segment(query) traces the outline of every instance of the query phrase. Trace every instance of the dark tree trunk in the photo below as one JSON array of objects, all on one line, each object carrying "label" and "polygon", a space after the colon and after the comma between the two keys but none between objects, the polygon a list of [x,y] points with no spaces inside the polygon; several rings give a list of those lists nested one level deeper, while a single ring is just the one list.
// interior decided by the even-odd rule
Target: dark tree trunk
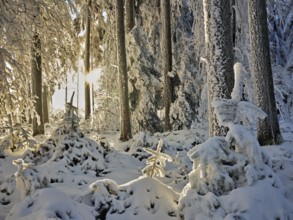
[{"label": "dark tree trunk", "polygon": [[173,71],[172,70],[172,55],[171,34],[171,9],[170,0],[161,0],[161,8],[162,30],[162,37],[161,35],[162,47],[163,66],[164,84],[164,95],[163,93],[164,99],[165,114],[164,125],[164,131],[168,131],[172,129],[172,126],[170,122],[170,109],[173,98],[172,78],[169,76],[169,72]]},{"label": "dark tree trunk", "polygon": [[65,106],[67,104],[68,100],[68,80],[66,75],[65,86]]},{"label": "dark tree trunk", "polygon": [[126,19],[126,33],[129,33],[131,31],[135,24],[134,7],[135,6],[134,3],[135,0],[125,0]]},{"label": "dark tree trunk", "polygon": [[44,84],[43,91],[43,98],[42,103],[43,101],[43,120],[44,124],[49,122],[49,117],[48,102],[48,87],[45,85]]},{"label": "dark tree trunk", "polygon": [[33,40],[31,50],[31,69],[32,91],[32,97],[36,97],[36,99],[34,105],[36,112],[39,116],[40,117],[39,124],[36,117],[33,118],[32,123],[33,132],[33,136],[40,134],[44,134],[43,114],[42,105],[42,70],[41,65],[42,67],[41,50],[41,42],[38,34],[33,35]]},{"label": "dark tree trunk", "polygon": [[[86,24],[86,34],[85,53],[85,58],[84,62],[85,66],[85,75],[87,76],[90,71],[90,44],[91,26],[91,17],[90,12],[91,0],[88,0],[88,10]],[[91,111],[90,91],[90,86],[89,82],[85,81],[85,119],[87,119],[90,117]]]},{"label": "dark tree trunk", "polygon": [[276,144],[280,143],[282,141],[282,137],[280,132],[279,125],[277,117],[277,112],[274,93],[274,88],[273,79],[270,56],[267,21],[266,2],[265,0],[249,0],[248,3],[249,30],[251,50],[254,90],[256,105],[269,115],[263,120],[259,120],[257,124],[257,133],[258,139],[261,145]]},{"label": "dark tree trunk", "polygon": [[128,91],[128,87],[127,64],[126,56],[125,39],[124,18],[123,1],[121,0],[116,0],[116,20],[117,42],[117,46],[118,60],[119,72],[120,102],[120,141],[126,141],[132,138],[131,130],[130,117],[129,102]]},{"label": "dark tree trunk", "polygon": [[232,4],[231,2],[232,6],[232,35],[233,45],[233,49],[236,45],[236,30],[237,32],[236,27],[236,13],[235,9],[236,5],[235,4],[235,0],[232,0]]},{"label": "dark tree trunk", "polygon": [[94,112],[95,108],[94,109],[95,102],[95,98],[94,100],[95,94],[94,89],[94,85],[92,82],[92,112]]},{"label": "dark tree trunk", "polygon": [[227,129],[219,125],[212,103],[216,98],[230,98],[234,83],[233,60],[233,52],[232,29],[231,20],[232,10],[230,1],[204,0],[205,13],[208,13],[205,17],[206,21],[206,38],[208,62],[208,72],[207,76],[208,86],[208,102],[209,134],[210,137],[217,136],[225,136],[227,132]]}]

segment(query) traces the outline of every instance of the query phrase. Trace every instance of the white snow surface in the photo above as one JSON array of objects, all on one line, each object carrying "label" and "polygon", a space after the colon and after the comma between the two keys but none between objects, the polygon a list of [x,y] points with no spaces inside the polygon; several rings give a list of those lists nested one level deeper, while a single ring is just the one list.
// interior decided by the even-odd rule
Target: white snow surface
[{"label": "white snow surface", "polygon": [[[196,166],[186,153],[190,151],[189,155],[195,152],[194,146],[203,146],[205,141],[201,135],[206,131],[192,130],[184,130],[151,135],[142,132],[134,136],[132,140],[123,143],[119,141],[117,134],[86,134],[89,138],[76,135],[66,136],[57,145],[53,138],[47,139],[39,150],[22,152],[4,152],[4,157],[0,157],[0,220],[47,219],[99,219],[124,220],[137,219],[141,220],[158,219],[182,219],[188,220],[199,219],[258,219],[262,220],[293,219],[293,123],[281,124],[284,140],[282,145],[264,147],[231,149],[225,145],[230,141],[229,137],[215,139],[225,144],[221,148],[213,147],[208,149],[200,148],[207,159],[207,166],[218,170],[213,177],[208,175],[206,168],[202,174],[211,179],[207,187],[202,180],[199,185],[195,181],[199,181],[194,174]],[[166,162],[165,177],[144,177],[142,171],[146,166],[146,160],[150,155],[142,149],[149,148],[155,150],[160,139],[164,139],[164,145],[161,152],[173,157],[173,162]],[[21,157],[25,163],[33,163],[20,172],[11,162]],[[237,125],[231,135],[242,145],[251,144],[252,139],[244,139],[238,136]],[[217,156],[220,165],[216,166],[208,162],[213,156]],[[25,186],[20,184],[19,180],[25,180]],[[259,158],[258,162],[253,160],[257,154]],[[243,134],[245,138],[249,134]],[[208,142],[214,143],[213,139]]]}]

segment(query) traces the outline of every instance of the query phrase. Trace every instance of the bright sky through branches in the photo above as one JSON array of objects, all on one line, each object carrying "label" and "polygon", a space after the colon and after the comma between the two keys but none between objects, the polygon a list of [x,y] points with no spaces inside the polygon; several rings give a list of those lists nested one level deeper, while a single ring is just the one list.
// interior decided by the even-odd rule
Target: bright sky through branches
[{"label": "bright sky through branches", "polygon": [[[67,97],[67,101],[70,101],[71,96],[74,91],[75,91],[75,97],[74,95],[73,105],[79,107],[79,109],[84,110],[85,101],[84,100],[84,90],[85,76],[81,73],[69,73],[68,76],[67,89],[68,87]],[[53,110],[62,109],[64,110],[65,98],[65,84],[63,84],[60,89],[57,88],[52,98],[52,104]],[[98,85],[97,83],[99,78],[101,74],[101,69],[98,68],[93,70],[87,75],[86,79],[90,84],[90,85],[94,84],[96,90]],[[77,89],[78,79],[79,76],[79,89]],[[77,98],[78,100],[78,105],[77,102]],[[92,93],[91,96],[92,98]]]}]

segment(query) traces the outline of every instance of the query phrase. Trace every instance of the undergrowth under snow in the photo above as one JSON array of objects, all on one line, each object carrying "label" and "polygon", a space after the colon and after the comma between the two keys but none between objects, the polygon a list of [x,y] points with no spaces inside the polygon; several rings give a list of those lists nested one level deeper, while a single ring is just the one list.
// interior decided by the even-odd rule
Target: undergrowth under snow
[{"label": "undergrowth under snow", "polygon": [[[152,136],[145,133],[139,133],[131,141],[124,143],[117,140],[117,134],[106,134],[102,135],[88,134],[92,139],[77,134],[66,135],[57,143],[53,137],[48,139],[35,151],[27,151],[20,155],[21,152],[7,152],[0,159],[0,219],[80,219],[141,219],[180,219],[184,214],[184,219],[291,219],[293,215],[293,192],[292,188],[293,150],[292,126],[287,125],[283,130],[287,139],[282,145],[259,148],[264,167],[254,171],[253,163],[245,153],[237,152],[226,147],[226,138],[216,138],[204,143],[197,130],[185,130],[166,133],[157,133]],[[174,161],[166,163],[165,172],[165,177],[152,178],[143,176],[142,171],[146,165],[146,160],[150,155],[142,149],[145,147],[155,149],[160,139],[164,140],[162,152],[172,157]],[[199,179],[195,175],[194,153],[205,154],[199,158],[214,159],[215,154],[209,154],[216,150],[220,154],[217,161],[222,163],[218,166],[210,164],[206,174],[202,173],[209,180],[208,184]],[[24,167],[18,169],[12,165],[12,161],[21,158],[18,163],[23,163]],[[215,176],[211,176],[211,168],[220,170]],[[220,149],[212,146],[216,143],[225,143]],[[226,155],[225,162],[221,155]],[[196,152],[193,146],[198,146]],[[188,150],[190,159],[187,155]]]},{"label": "undergrowth under snow", "polygon": [[256,119],[265,117],[265,113],[248,103],[236,100],[222,100],[214,101],[215,110],[221,124],[230,128],[226,137],[213,137],[204,142],[204,138],[198,130],[186,130],[163,133],[157,133],[152,136],[142,132],[136,135],[131,141],[124,143],[117,141],[117,134],[103,135],[89,134],[93,139],[86,137],[80,131],[72,108],[68,108],[68,116],[54,134],[38,146],[16,150],[6,149],[0,159],[0,219],[14,220],[49,219],[76,220],[105,219],[109,220],[183,219],[189,220],[200,219],[243,219],[284,220],[293,218],[293,198],[292,185],[293,175],[291,171],[293,167],[292,131],[293,126],[289,127],[290,139],[280,146],[273,146],[269,148],[261,148],[254,134],[245,126],[240,123],[251,125]]}]

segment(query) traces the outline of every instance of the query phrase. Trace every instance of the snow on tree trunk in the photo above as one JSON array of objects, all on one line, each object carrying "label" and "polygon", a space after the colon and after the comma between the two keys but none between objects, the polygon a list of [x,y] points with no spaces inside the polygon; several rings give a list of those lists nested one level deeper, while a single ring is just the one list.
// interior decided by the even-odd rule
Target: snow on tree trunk
[{"label": "snow on tree trunk", "polygon": [[251,81],[250,66],[250,52],[249,47],[248,24],[248,15],[247,11],[248,11],[247,1],[242,1],[236,0],[234,5],[233,8],[235,15],[235,29],[233,33],[236,36],[233,36],[235,41],[234,50],[234,55],[235,63],[240,62],[242,65],[242,76],[243,96],[242,98],[251,102],[253,102],[253,98],[252,91],[253,89]]},{"label": "snow on tree trunk", "polygon": [[[88,3],[87,8],[88,6],[86,21],[86,32],[85,37],[86,35],[85,50],[85,58],[84,62],[85,68],[85,75],[87,75],[90,71],[90,42],[91,30],[90,32],[91,26],[91,16],[90,12],[91,0],[88,0]],[[91,112],[90,90],[90,86],[89,82],[85,81],[85,117],[87,120],[90,116]]]},{"label": "snow on tree trunk", "polygon": [[235,63],[234,66],[234,85],[233,90],[231,94],[231,97],[233,100],[240,101],[242,97],[243,80],[242,75],[242,64],[240,63]]},{"label": "snow on tree trunk", "polygon": [[172,79],[169,74],[172,70],[172,58],[171,37],[171,11],[170,0],[162,0],[161,3],[161,11],[162,31],[162,36],[161,34],[162,48],[163,68],[164,82],[164,101],[165,113],[164,126],[164,130],[167,131],[171,130],[172,128],[170,121],[170,109],[173,97],[172,92],[173,94],[172,83]]},{"label": "snow on tree trunk", "polygon": [[279,127],[277,116],[277,112],[274,94],[274,89],[272,71],[271,66],[269,44],[267,22],[266,1],[250,0],[248,2],[249,29],[251,52],[251,58],[253,75],[254,91],[255,97],[255,101],[258,107],[262,109],[268,116],[268,117],[263,120],[259,120],[257,124],[257,131],[258,139],[261,145],[265,145],[275,143],[280,143],[281,139],[282,139]]},{"label": "snow on tree trunk", "polygon": [[233,69],[232,35],[231,24],[231,5],[229,1],[204,0],[205,19],[206,17],[209,21],[205,21],[207,30],[204,32],[207,34],[206,39],[208,54],[208,71],[207,75],[208,83],[208,99],[209,111],[208,115],[209,121],[209,133],[210,137],[215,136],[221,136],[226,135],[227,129],[219,126],[213,107],[211,104],[215,98],[229,98],[232,91],[234,82]]},{"label": "snow on tree trunk", "polygon": [[38,118],[34,117],[32,121],[33,132],[33,136],[40,134],[44,134],[43,114],[42,105],[42,61],[40,52],[41,48],[41,43],[39,35],[36,32],[33,37],[33,40],[31,50],[31,69],[32,91],[32,97],[36,97],[36,99],[34,105],[37,115],[38,113]]},{"label": "snow on tree trunk", "polygon": [[124,18],[123,1],[119,0],[116,0],[116,20],[117,42],[117,51],[119,71],[120,96],[120,140],[125,141],[129,140],[132,136],[131,132],[130,115],[129,106],[128,87],[127,64],[126,58],[125,37],[124,22]]}]

